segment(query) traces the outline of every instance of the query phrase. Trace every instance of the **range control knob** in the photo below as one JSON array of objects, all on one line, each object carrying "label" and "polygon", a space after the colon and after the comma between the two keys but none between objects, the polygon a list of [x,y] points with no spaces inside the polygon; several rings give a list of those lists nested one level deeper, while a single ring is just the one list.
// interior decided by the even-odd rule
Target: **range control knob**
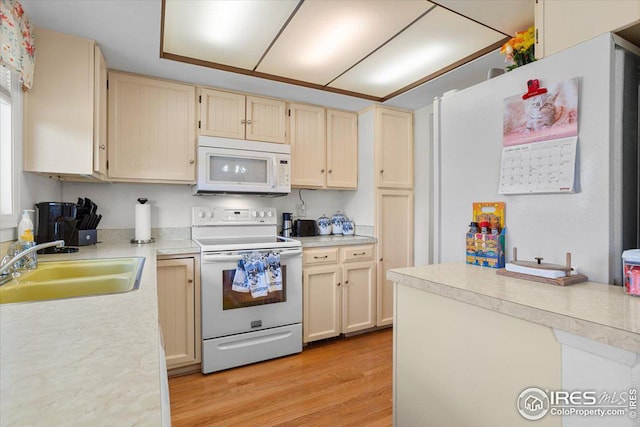
[{"label": "range control knob", "polygon": [[260,217],[263,218],[265,217],[265,213],[264,211],[260,211]]},{"label": "range control knob", "polygon": [[252,211],[251,213],[252,217],[256,218],[257,216],[257,211]]},{"label": "range control knob", "polygon": [[213,211],[207,211],[206,215],[208,218],[212,218],[213,216]]},{"label": "range control knob", "polygon": [[205,213],[204,211],[200,211],[199,210],[198,215],[200,218],[204,218],[205,217]]},{"label": "range control knob", "polygon": [[273,217],[273,215],[272,211],[268,210],[270,211],[267,211],[267,217],[269,218]]}]

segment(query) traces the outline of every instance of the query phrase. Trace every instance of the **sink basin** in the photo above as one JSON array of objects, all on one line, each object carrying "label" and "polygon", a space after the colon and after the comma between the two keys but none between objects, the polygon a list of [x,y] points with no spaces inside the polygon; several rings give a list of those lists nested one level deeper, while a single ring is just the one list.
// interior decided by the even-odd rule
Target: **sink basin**
[{"label": "sink basin", "polygon": [[67,298],[110,294],[128,292],[138,289],[144,262],[144,257],[48,262],[40,262],[36,270],[25,273],[0,287],[0,304],[20,302],[50,300]]}]

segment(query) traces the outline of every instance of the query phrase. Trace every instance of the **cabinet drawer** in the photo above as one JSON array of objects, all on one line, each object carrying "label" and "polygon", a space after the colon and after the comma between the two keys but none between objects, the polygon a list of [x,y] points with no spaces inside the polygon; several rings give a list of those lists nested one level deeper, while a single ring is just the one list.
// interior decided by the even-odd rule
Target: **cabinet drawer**
[{"label": "cabinet drawer", "polygon": [[344,262],[364,260],[368,260],[373,259],[374,255],[374,245],[363,245],[361,246],[351,246],[341,249],[342,256],[341,257],[341,261]]},{"label": "cabinet drawer", "polygon": [[314,265],[332,263],[338,263],[338,248],[319,248],[317,249],[311,249],[303,251],[303,265],[307,266],[310,265]]}]

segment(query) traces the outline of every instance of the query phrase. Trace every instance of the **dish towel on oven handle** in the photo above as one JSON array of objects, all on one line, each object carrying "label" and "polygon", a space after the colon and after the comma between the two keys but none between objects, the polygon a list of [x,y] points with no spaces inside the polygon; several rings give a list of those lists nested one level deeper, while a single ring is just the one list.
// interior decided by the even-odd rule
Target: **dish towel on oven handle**
[{"label": "dish towel on oven handle", "polygon": [[250,292],[253,298],[262,297],[266,296],[269,292],[282,290],[282,284],[280,258],[279,253],[260,252],[246,253],[238,262],[232,285],[232,290],[239,292],[248,293]]}]

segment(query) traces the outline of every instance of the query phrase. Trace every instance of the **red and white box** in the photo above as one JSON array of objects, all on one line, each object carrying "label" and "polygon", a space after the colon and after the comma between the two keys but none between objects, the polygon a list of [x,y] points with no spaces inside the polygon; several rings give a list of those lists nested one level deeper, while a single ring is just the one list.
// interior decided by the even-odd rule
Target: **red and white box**
[{"label": "red and white box", "polygon": [[625,250],[622,255],[623,265],[623,277],[624,289],[626,293],[631,295],[640,296],[640,249]]}]

